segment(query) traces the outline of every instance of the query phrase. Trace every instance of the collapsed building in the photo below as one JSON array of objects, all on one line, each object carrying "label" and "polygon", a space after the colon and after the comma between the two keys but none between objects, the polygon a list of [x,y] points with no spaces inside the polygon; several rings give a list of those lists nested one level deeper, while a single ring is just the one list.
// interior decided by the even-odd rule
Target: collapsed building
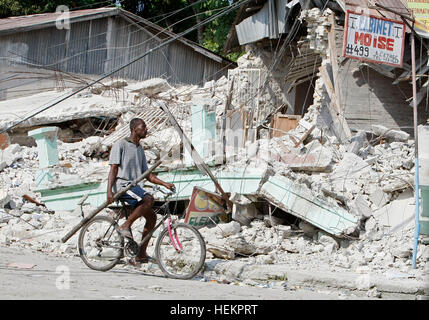
[{"label": "collapsed building", "polygon": [[[409,106],[410,84],[409,52],[404,52],[404,70],[342,58],[341,51],[345,9],[357,3],[328,1],[253,1],[240,9],[226,45],[226,52],[244,45],[246,53],[237,60],[237,68],[229,70],[226,76],[208,81],[201,85],[178,85],[161,78],[139,81],[121,77],[92,87],[69,100],[83,106],[83,99],[106,99],[99,104],[118,119],[109,131],[94,131],[98,134],[79,138],[77,143],[67,139],[71,133],[62,135],[56,125],[60,121],[42,119],[48,112],[41,113],[36,128],[30,119],[26,134],[36,142],[29,146],[7,142],[0,159],[2,220],[0,226],[0,242],[4,244],[19,242],[44,250],[73,255],[76,247],[74,243],[62,244],[58,240],[81,219],[80,206],[97,207],[104,202],[108,169],[107,158],[112,144],[129,134],[128,121],[136,116],[145,119],[150,135],[142,142],[149,163],[164,159],[157,172],[162,180],[176,184],[177,192],[171,200],[179,212],[185,212],[195,186],[215,193],[214,181],[202,174],[183,144],[180,136],[160,106],[167,106],[233,203],[232,222],[214,223],[216,212],[207,219],[193,220],[207,241],[208,255],[207,272],[227,275],[229,264],[210,263],[217,260],[268,265],[286,264],[291,268],[312,269],[324,264],[331,270],[381,273],[396,269],[396,276],[424,280],[428,270],[428,249],[426,241],[421,237],[417,259],[417,270],[410,270],[415,213],[414,190],[414,142],[412,134],[412,110]],[[429,117],[424,102],[425,85],[422,85],[419,106],[420,124]],[[420,234],[428,235],[427,204],[423,204]],[[419,149],[424,150],[427,126],[420,126]],[[424,61],[416,72],[422,77],[427,71]],[[70,105],[63,112],[71,111],[78,119],[86,116],[73,111]],[[418,60],[427,61],[427,52],[423,50]],[[125,106],[117,103],[117,97],[129,103]],[[6,118],[0,122],[3,127],[10,125]],[[33,203],[22,199],[24,195],[32,197]],[[58,117],[58,111],[53,107],[49,112]],[[4,106],[18,102],[6,99]],[[163,199],[161,193],[154,193],[157,200]],[[86,205],[79,203],[87,194]]]}]

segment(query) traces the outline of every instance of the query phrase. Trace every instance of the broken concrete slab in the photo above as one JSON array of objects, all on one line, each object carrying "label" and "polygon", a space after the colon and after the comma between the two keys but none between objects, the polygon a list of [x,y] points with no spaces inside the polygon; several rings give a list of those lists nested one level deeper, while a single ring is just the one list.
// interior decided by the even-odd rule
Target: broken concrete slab
[{"label": "broken concrete slab", "polygon": [[218,224],[218,228],[222,229],[221,230],[221,233],[223,237],[228,237],[239,233],[241,228],[239,223],[235,221],[230,221],[232,222],[226,223]]},{"label": "broken concrete slab", "polygon": [[[111,117],[119,115],[135,108],[134,104],[126,99],[120,100],[116,97],[104,97],[100,95],[92,95],[90,92],[89,95],[77,95],[64,101],[52,108],[36,115],[19,126],[26,127],[54,123],[59,123],[77,119],[102,116]],[[58,93],[55,89],[51,91],[37,94],[27,97],[12,99],[0,102],[0,129],[4,129],[17,123],[29,113],[33,112],[36,107],[42,107],[49,101],[54,101],[58,99]],[[10,117],[10,105],[14,105],[14,111],[15,117]],[[65,94],[73,92],[71,90],[67,90]]]},{"label": "broken concrete slab", "polygon": [[16,144],[12,144],[3,150],[0,150],[0,171],[4,170],[7,167],[11,166],[14,162],[23,157],[22,151],[22,147],[20,145]]},{"label": "broken concrete slab", "polygon": [[358,131],[349,141],[351,142],[350,143],[347,147],[347,152],[351,153],[358,154],[360,149],[364,147],[364,145],[368,142],[367,139],[366,132],[364,131]]},{"label": "broken concrete slab", "polygon": [[226,240],[226,244],[229,248],[233,249],[236,254],[247,255],[251,255],[256,253],[257,251],[257,247],[252,243],[247,242],[243,237],[235,236],[234,237],[230,237]]},{"label": "broken concrete slab", "polygon": [[412,189],[414,185],[414,175],[415,174],[412,173],[408,174],[403,174],[399,177],[386,177],[388,178],[381,181],[382,190],[387,193],[392,193],[396,191],[400,191],[406,189]]},{"label": "broken concrete slab", "polygon": [[397,130],[391,130],[381,125],[372,125],[372,129],[373,131],[376,135],[385,137],[388,142],[398,141],[401,142],[407,142],[410,137],[411,136],[407,133],[403,131]]},{"label": "broken concrete slab", "polygon": [[[241,168],[233,167],[229,170],[219,171],[214,171],[213,174],[218,181],[224,191],[228,193],[236,193],[246,195],[253,195],[257,194],[260,182],[266,174],[266,168],[258,167],[260,168]],[[194,186],[197,186],[205,189],[209,191],[215,192],[215,186],[209,176],[204,176],[197,170],[174,170],[176,171],[164,172],[159,172],[158,177],[162,180],[170,183],[174,183],[178,192],[174,195],[174,199],[181,200],[190,199]],[[162,192],[156,192],[154,196],[161,199],[163,198]]]},{"label": "broken concrete slab", "polygon": [[378,225],[380,230],[385,234],[394,234],[399,232],[414,225],[415,213],[415,201],[413,192],[411,190],[407,190],[400,194],[398,198],[381,208],[375,211],[373,215]]},{"label": "broken concrete slab", "polygon": [[230,200],[233,204],[232,215],[232,219],[244,225],[249,226],[251,221],[257,216],[258,212],[255,205],[248,198],[235,192],[231,195]]},{"label": "broken concrete slab", "polygon": [[211,246],[209,243],[207,246],[207,251],[213,254],[213,256],[218,258],[228,260],[232,260],[235,258],[235,254],[234,251],[233,251],[223,248]]},{"label": "broken concrete slab", "polygon": [[354,232],[358,223],[358,219],[349,213],[344,209],[340,207],[316,197],[306,186],[297,184],[288,178],[281,176],[271,176],[262,186],[260,192],[260,196],[264,198],[269,202],[285,211],[294,215],[319,228],[329,233],[339,237]]},{"label": "broken concrete slab", "polygon": [[375,208],[376,209],[383,207],[384,205],[390,201],[391,195],[383,191],[378,185],[370,184],[365,190],[368,195],[370,200]]},{"label": "broken concrete slab", "polygon": [[289,166],[292,170],[297,171],[322,172],[329,171],[330,167],[333,157],[333,153],[331,149],[323,146],[316,140],[315,140],[303,147],[300,151],[287,153],[281,155],[280,159]]},{"label": "broken concrete slab", "polygon": [[163,92],[171,88],[167,81],[165,79],[159,78],[154,78],[147,80],[133,84],[131,84],[127,86],[127,90],[129,90],[134,93],[139,93],[143,94],[147,96],[152,96],[159,93]]},{"label": "broken concrete slab", "polygon": [[330,176],[330,179],[334,180],[337,179],[343,179],[358,178],[362,173],[370,171],[370,167],[367,162],[366,162],[360,157],[353,153],[345,152],[342,159],[338,164]]},{"label": "broken concrete slab", "polygon": [[366,200],[360,195],[358,195],[355,199],[348,204],[348,205],[351,209],[351,210],[355,215],[361,219],[366,219],[372,216],[373,212]]}]

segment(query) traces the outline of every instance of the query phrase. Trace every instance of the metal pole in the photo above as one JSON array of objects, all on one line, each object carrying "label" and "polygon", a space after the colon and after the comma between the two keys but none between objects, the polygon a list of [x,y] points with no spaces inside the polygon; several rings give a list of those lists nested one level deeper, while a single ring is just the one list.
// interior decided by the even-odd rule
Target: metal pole
[{"label": "metal pole", "polygon": [[215,185],[217,190],[221,193],[223,199],[227,205],[228,212],[232,212],[232,203],[229,199],[228,195],[224,191],[219,183],[197,151],[188,137],[187,137],[175,118],[171,113],[168,108],[163,101],[158,102],[160,107],[166,114],[171,124],[176,130],[181,138],[183,144],[190,154],[195,163],[197,167],[203,175],[208,175],[211,179]]},{"label": "metal pole", "polygon": [[415,200],[416,204],[415,221],[414,244],[412,260],[412,265],[413,269],[416,269],[416,262],[419,233],[420,226],[419,221],[420,208],[419,203],[419,171],[418,150],[418,146],[417,113],[417,103],[416,84],[415,61],[415,44],[414,35],[415,34],[411,33],[411,45],[412,67],[412,74],[413,96],[413,112],[414,120],[415,154]]},{"label": "metal pole", "polygon": [[224,15],[238,7],[246,4],[252,0],[241,0],[234,3],[227,9],[218,13],[198,24],[189,28],[181,33],[167,40],[152,48],[136,58],[106,74],[102,76],[96,80],[76,90],[62,98],[49,105],[14,124],[0,131],[0,135],[1,134],[9,130],[30,119],[40,113],[60,103],[95,84],[121,70],[150,54],[155,51],[193,31],[199,27],[205,25],[210,22]]}]

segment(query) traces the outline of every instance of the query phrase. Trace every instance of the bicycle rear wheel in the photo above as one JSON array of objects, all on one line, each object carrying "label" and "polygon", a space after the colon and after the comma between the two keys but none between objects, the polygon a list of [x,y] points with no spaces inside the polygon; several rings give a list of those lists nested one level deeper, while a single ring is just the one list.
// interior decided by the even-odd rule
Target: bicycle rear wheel
[{"label": "bicycle rear wheel", "polygon": [[157,240],[155,248],[155,252],[159,267],[167,277],[179,279],[191,279],[201,270],[204,264],[206,255],[206,249],[205,242],[200,233],[192,226],[182,223],[176,223],[171,226],[171,235],[174,241],[172,242],[169,232],[168,227],[162,230]]},{"label": "bicycle rear wheel", "polygon": [[80,256],[85,264],[90,268],[99,271],[107,271],[114,267],[120,260],[123,256],[124,243],[124,239],[119,232],[119,227],[115,220],[107,216],[98,216],[91,220],[83,226],[78,238],[78,248]]}]

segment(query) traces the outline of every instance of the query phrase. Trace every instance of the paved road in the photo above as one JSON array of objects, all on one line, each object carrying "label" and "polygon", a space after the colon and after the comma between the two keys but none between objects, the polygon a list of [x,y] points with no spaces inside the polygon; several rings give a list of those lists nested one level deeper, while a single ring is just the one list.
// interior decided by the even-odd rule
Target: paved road
[{"label": "paved road", "polygon": [[[69,299],[109,299],[180,300],[265,300],[279,300],[310,300],[317,299],[322,300],[345,299],[368,299],[363,293],[349,292],[310,288],[294,288],[294,290],[286,290],[280,287],[274,288],[264,288],[245,285],[239,285],[225,284],[195,280],[176,280],[145,273],[139,270],[130,268],[126,269],[118,266],[107,272],[97,272],[86,267],[79,257],[60,257],[24,248],[6,247],[0,247],[0,299],[52,299],[56,300]],[[394,299],[413,298],[405,296],[390,296]],[[31,264],[36,264],[30,268]],[[382,298],[390,298],[386,296]]]}]

